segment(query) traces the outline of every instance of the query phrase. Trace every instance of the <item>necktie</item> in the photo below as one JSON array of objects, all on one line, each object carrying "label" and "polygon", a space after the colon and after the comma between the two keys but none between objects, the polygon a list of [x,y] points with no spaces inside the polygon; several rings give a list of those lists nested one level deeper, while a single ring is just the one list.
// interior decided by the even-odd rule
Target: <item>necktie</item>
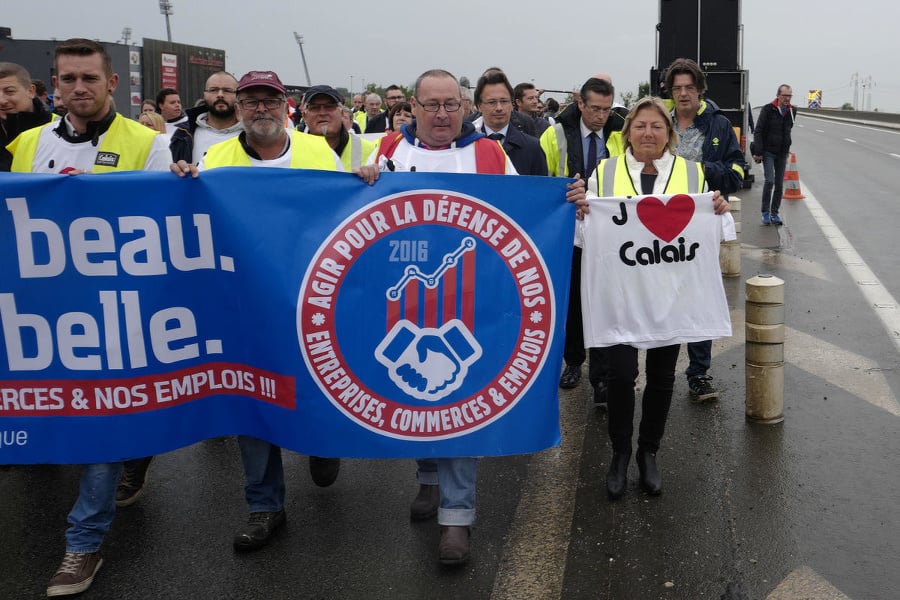
[{"label": "necktie", "polygon": [[598,137],[595,132],[591,132],[589,136],[588,153],[585,165],[585,171],[582,175],[585,177],[589,177],[597,165],[597,141]]},{"label": "necktie", "polygon": [[488,137],[493,140],[500,141],[502,142],[504,135],[501,133],[493,133],[488,136]]}]

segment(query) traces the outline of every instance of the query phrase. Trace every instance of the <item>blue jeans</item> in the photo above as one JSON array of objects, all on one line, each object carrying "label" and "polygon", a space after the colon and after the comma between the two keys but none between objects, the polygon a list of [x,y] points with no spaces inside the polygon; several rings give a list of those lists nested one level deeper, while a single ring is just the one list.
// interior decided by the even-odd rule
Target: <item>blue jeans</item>
[{"label": "blue jeans", "polygon": [[777,215],[780,209],[783,190],[783,184],[787,161],[788,154],[778,154],[771,152],[764,152],[763,157],[764,181],[762,196],[762,206],[761,211]]},{"label": "blue jeans", "polygon": [[245,498],[250,512],[277,512],[283,510],[285,495],[285,486],[281,452],[281,448],[261,439],[247,436],[238,436],[238,441],[245,474]]},{"label": "blue jeans", "polygon": [[117,486],[121,477],[123,464],[119,462],[84,465],[80,481],[79,496],[69,514],[67,520],[70,526],[66,532],[66,552],[85,553],[97,552],[110,528],[115,514],[115,495]]},{"label": "blue jeans", "polygon": [[438,512],[438,524],[446,526],[472,526],[475,521],[475,504],[477,469],[477,458],[454,458],[417,459],[417,482],[426,485],[439,485],[440,501]]},{"label": "blue jeans", "polygon": [[687,350],[689,358],[689,365],[685,372],[688,379],[693,377],[706,375],[711,365],[711,354],[712,340],[687,343]]}]

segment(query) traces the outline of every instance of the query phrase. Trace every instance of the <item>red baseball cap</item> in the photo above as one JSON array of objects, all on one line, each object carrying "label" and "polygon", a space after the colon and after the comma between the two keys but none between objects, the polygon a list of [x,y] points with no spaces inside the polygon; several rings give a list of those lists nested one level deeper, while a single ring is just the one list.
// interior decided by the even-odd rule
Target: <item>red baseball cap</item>
[{"label": "red baseball cap", "polygon": [[262,86],[272,88],[282,94],[286,92],[285,88],[276,73],[272,71],[248,71],[240,80],[236,88],[238,92],[251,87]]}]

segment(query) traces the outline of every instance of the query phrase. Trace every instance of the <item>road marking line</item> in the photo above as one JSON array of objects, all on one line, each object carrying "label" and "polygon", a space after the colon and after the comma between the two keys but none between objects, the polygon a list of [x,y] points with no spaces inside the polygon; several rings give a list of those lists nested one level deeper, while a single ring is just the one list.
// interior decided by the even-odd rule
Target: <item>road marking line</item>
[{"label": "road marking line", "polygon": [[[867,125],[854,124],[838,119],[831,119],[824,117],[812,115],[808,113],[804,113],[804,120],[812,118],[821,121],[825,121],[831,124],[840,125],[872,131],[896,135],[900,135],[900,131],[890,128]],[[803,126],[799,122],[794,126]]]},{"label": "road marking line", "polygon": [[900,311],[897,307],[897,302],[843,234],[807,186],[801,182],[802,192],[806,195],[805,205],[810,208],[811,215],[825,235],[826,229],[830,233],[825,236],[837,254],[839,259],[881,321],[896,349],[900,352]]},{"label": "road marking line", "polygon": [[821,600],[850,600],[848,597],[808,566],[802,566],[792,571],[767,597],[767,600],[796,600],[800,598],[815,598]]},{"label": "road marking line", "polygon": [[[895,416],[900,416],[900,405],[894,397],[891,387],[884,372],[873,359],[847,350],[816,336],[793,328],[786,324],[784,328],[785,336],[785,363],[804,371],[845,392],[850,396],[859,398]],[[714,340],[712,356],[714,360],[718,356],[744,347],[745,341],[745,311],[741,308],[735,308],[731,310],[733,337]]]},{"label": "road marking line", "polygon": [[857,143],[854,139],[848,138],[844,138],[844,141],[848,141],[847,142],[856,144]]},{"label": "road marking line", "polygon": [[581,385],[575,389],[561,393],[560,408],[561,445],[532,455],[508,539],[502,551],[502,557],[491,595],[491,600],[517,600],[524,598],[559,599],[562,595],[581,459],[586,426],[585,403],[577,400],[586,394],[585,386]]},{"label": "road marking line", "polygon": [[889,156],[900,159],[900,154],[893,153],[889,153]]}]

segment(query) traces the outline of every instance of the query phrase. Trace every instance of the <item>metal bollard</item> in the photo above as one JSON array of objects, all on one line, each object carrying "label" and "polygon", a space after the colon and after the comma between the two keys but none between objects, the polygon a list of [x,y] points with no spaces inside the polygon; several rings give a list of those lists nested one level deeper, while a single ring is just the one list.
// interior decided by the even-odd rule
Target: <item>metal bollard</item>
[{"label": "metal bollard", "polygon": [[746,285],[745,352],[746,392],[746,418],[752,422],[764,424],[775,424],[783,421],[784,371],[784,281],[771,275],[762,274],[747,280]]},{"label": "metal bollard", "polygon": [[735,221],[737,235],[737,239],[730,241],[723,241],[720,245],[720,266],[721,272],[724,277],[736,277],[740,276],[741,266],[741,250],[740,233],[741,229],[740,214],[741,200],[735,196],[728,199],[731,206],[731,213]]}]

